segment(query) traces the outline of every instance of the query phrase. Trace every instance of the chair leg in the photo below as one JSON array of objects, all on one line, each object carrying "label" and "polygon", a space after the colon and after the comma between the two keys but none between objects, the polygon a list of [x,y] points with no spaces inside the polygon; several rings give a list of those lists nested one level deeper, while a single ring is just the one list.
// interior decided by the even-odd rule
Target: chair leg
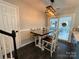
[{"label": "chair leg", "polygon": [[54,47],[53,51],[55,52],[55,45],[54,43]]},{"label": "chair leg", "polygon": [[56,51],[57,45],[55,42],[54,47],[54,51]]},{"label": "chair leg", "polygon": [[42,41],[42,51],[44,51],[44,41]]},{"label": "chair leg", "polygon": [[53,50],[52,52],[53,48],[53,45],[51,45],[51,50],[50,54],[51,52],[51,58],[52,56]]},{"label": "chair leg", "polygon": [[51,58],[52,56],[52,51],[51,53]]},{"label": "chair leg", "polygon": [[33,37],[35,38],[35,45],[36,47],[38,42],[37,41],[37,37]]}]

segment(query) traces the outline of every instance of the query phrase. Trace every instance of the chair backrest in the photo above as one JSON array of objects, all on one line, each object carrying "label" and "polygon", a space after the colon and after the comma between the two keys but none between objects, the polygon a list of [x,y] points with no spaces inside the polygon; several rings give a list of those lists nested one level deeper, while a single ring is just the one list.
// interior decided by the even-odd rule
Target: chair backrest
[{"label": "chair backrest", "polygon": [[58,35],[58,32],[56,31],[51,33],[53,34],[51,35],[52,39],[52,43],[58,42],[57,41],[58,36],[57,38]]}]

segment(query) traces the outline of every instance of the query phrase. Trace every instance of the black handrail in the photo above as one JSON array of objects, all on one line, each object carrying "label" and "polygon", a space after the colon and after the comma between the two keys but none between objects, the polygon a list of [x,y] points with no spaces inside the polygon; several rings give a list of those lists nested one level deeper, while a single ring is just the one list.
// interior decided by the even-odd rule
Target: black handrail
[{"label": "black handrail", "polygon": [[15,41],[16,37],[16,33],[13,29],[12,32],[13,33],[9,33],[5,31],[1,30],[0,29],[0,33],[8,36],[12,37],[13,39],[14,51],[14,58],[17,59],[18,59],[17,51],[16,44],[16,39]]}]

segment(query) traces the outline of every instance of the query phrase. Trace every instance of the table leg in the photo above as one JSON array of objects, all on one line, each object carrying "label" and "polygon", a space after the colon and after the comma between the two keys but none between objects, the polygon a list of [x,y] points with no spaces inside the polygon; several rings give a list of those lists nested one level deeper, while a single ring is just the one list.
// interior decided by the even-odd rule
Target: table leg
[{"label": "table leg", "polygon": [[41,37],[39,35],[39,43],[38,41],[39,48],[43,48],[41,46],[42,41],[41,43]]}]

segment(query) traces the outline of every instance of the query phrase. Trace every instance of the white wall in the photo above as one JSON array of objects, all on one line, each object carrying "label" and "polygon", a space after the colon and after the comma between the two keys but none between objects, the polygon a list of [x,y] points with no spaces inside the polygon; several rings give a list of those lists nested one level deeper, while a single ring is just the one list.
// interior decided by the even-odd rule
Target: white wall
[{"label": "white wall", "polygon": [[78,7],[75,12],[75,24],[77,28],[79,25],[79,7]]},{"label": "white wall", "polygon": [[[39,11],[35,9],[31,6],[27,5],[29,4],[20,3],[19,5],[21,6],[19,6],[20,10],[20,28],[21,30],[34,28],[43,27],[45,23],[44,21],[45,21],[44,13]],[[28,30],[24,32],[22,30],[21,35],[21,45],[26,44],[32,41],[30,33],[30,31]]]},{"label": "white wall", "polygon": [[41,12],[26,4],[22,4],[20,7],[20,14],[21,18],[20,16],[21,20],[21,29],[29,29],[35,27],[39,27],[44,26],[44,19],[45,21],[43,12]]},{"label": "white wall", "polygon": [[[33,28],[44,27],[45,25],[45,18],[44,14],[45,16],[44,12],[40,12],[43,10],[40,11],[34,8],[33,9],[33,5],[29,5],[27,1],[26,3],[24,2],[22,1],[24,0],[3,0],[8,2],[9,2],[9,3],[17,5],[19,8],[19,14],[20,20],[19,18],[20,22],[20,30],[28,30],[26,31],[22,31],[20,32],[21,40],[21,45],[19,46],[23,46],[23,45],[28,43],[34,40],[31,39],[30,29],[29,31],[29,29]],[[20,40],[19,38],[18,40]],[[32,3],[33,3],[33,2],[32,1]]]}]

